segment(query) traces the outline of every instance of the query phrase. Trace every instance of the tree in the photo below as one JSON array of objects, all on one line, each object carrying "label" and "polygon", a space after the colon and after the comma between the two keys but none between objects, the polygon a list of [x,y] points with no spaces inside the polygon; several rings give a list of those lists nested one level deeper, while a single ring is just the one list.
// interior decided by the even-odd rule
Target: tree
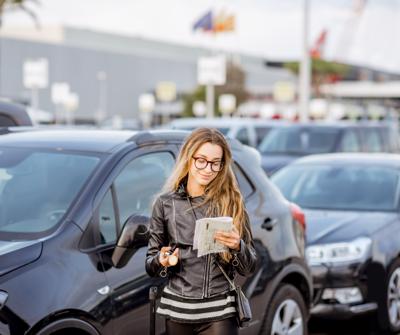
[{"label": "tree", "polygon": [[[222,115],[218,108],[217,103],[219,95],[224,94],[232,94],[236,97],[236,101],[238,106],[242,103],[248,99],[248,93],[245,87],[245,83],[246,75],[243,69],[237,64],[231,61],[227,62],[226,75],[226,84],[219,86],[215,86],[215,98],[214,102],[216,114],[218,116]],[[184,109],[183,116],[188,117],[193,115],[192,108],[194,101],[205,101],[206,97],[206,91],[205,86],[198,86],[194,91],[188,94],[183,96],[184,105]]]},{"label": "tree", "polygon": [[[312,70],[311,79],[312,83],[311,84],[313,88],[313,92],[316,96],[320,96],[320,88],[321,84],[328,83],[336,81],[345,75],[346,75],[349,70],[349,66],[347,65],[334,62],[330,62],[317,58],[313,58],[311,61],[311,72]],[[287,62],[283,66],[298,75],[300,66],[299,62]]]},{"label": "tree", "polygon": [[34,11],[33,11],[25,4],[28,2],[33,2],[37,4],[39,4],[40,3],[36,0],[0,0],[0,27],[2,26],[2,22],[3,14],[8,10],[15,10],[13,9],[21,10],[28,14],[32,19],[35,23],[38,28],[39,26],[39,22],[37,17]]}]

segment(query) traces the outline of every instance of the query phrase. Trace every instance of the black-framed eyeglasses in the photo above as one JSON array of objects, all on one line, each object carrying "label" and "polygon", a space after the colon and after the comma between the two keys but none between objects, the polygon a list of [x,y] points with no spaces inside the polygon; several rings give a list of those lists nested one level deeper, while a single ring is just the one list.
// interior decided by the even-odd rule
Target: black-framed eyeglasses
[{"label": "black-framed eyeglasses", "polygon": [[195,167],[200,170],[206,169],[207,165],[210,164],[211,170],[214,172],[218,172],[222,170],[223,166],[223,162],[221,161],[209,161],[201,157],[193,157],[194,161]]}]

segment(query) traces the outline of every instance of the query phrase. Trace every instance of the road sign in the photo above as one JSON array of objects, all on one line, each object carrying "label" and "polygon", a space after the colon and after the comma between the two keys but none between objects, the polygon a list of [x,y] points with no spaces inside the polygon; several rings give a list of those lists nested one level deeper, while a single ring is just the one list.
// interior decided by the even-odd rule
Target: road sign
[{"label": "road sign", "polygon": [[23,67],[23,83],[26,88],[31,89],[42,89],[48,87],[48,60],[45,58],[40,58],[38,59],[29,59],[24,62]]},{"label": "road sign", "polygon": [[198,61],[198,84],[203,85],[224,85],[226,81],[226,62],[224,56],[213,56],[211,57],[200,57]]}]

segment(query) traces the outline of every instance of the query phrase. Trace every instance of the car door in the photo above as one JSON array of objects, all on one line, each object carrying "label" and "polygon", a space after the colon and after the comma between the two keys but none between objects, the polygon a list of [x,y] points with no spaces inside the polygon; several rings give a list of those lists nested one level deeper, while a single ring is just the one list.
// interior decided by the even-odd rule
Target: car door
[{"label": "car door", "polygon": [[[125,221],[132,214],[143,215],[150,218],[153,201],[157,193],[161,191],[166,179],[170,174],[175,161],[175,154],[172,147],[164,146],[162,147],[148,147],[137,151],[130,159],[126,159],[122,166],[115,167],[119,170],[106,194],[101,202],[97,211],[99,218],[99,231],[101,235],[101,241],[106,245],[115,243]],[[136,333],[146,335],[149,331],[149,308],[148,299],[149,289],[152,285],[161,287],[164,283],[164,279],[158,278],[150,278],[145,271],[145,257],[147,248],[140,248],[123,268],[117,268],[106,265],[105,273],[109,286],[112,298],[114,311],[114,335],[122,335]],[[112,253],[113,248],[103,251],[104,264],[106,264]],[[163,321],[158,319],[157,330],[163,329]]]}]

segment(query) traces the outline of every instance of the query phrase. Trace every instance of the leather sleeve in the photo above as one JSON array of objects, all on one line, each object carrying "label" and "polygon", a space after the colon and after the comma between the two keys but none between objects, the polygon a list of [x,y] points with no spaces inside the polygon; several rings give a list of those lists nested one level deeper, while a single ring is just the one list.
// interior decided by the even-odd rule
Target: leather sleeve
[{"label": "leather sleeve", "polygon": [[145,266],[146,268],[146,272],[152,277],[160,275],[160,272],[163,268],[159,261],[159,254],[161,247],[168,245],[165,226],[165,221],[162,200],[158,197],[153,206],[152,215],[150,219],[149,234],[150,235],[149,240]]},{"label": "leather sleeve", "polygon": [[245,224],[248,230],[249,234],[247,234],[241,239],[240,246],[240,251],[233,251],[234,259],[236,258],[238,262],[235,267],[238,273],[243,276],[247,276],[253,273],[256,267],[257,256],[254,245],[251,229],[250,221],[247,212],[245,213],[246,217]]}]

